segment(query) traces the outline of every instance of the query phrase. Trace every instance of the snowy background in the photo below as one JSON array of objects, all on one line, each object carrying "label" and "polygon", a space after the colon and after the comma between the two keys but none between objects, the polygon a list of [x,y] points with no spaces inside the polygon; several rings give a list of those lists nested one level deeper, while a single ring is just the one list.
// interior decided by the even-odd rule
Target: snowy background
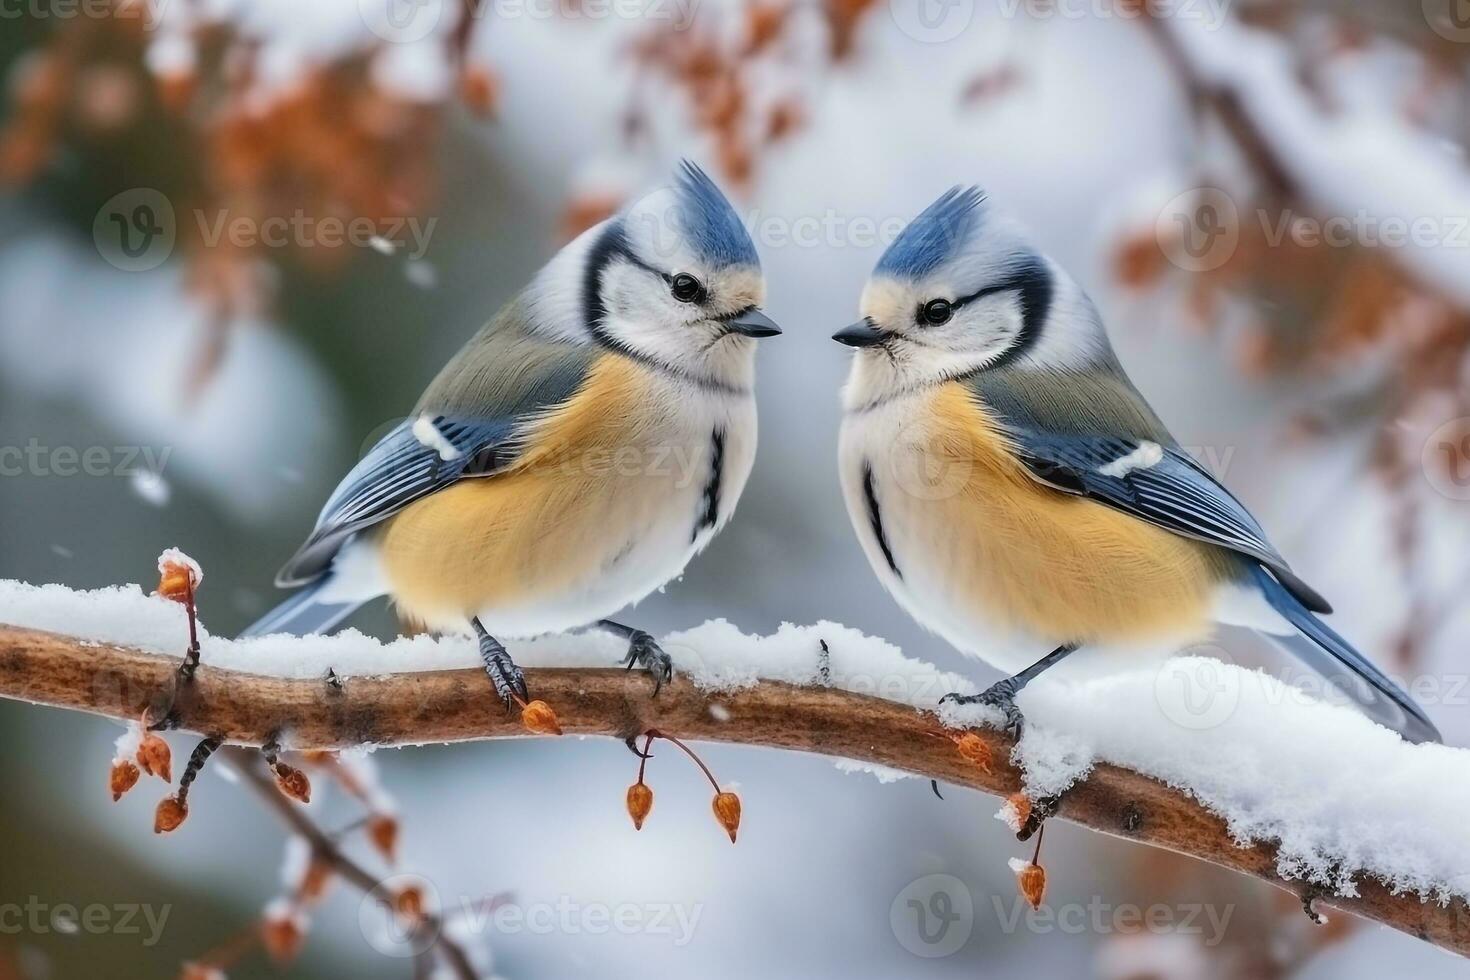
[{"label": "snowy background", "polygon": [[[831,0],[825,3],[485,4],[466,22],[451,3],[419,5],[421,21],[388,21],[371,1],[157,3],[121,24],[44,5],[6,23],[0,46],[7,87],[0,170],[0,577],[89,588],[151,580],[158,551],[177,543],[207,568],[201,613],[213,634],[231,635],[276,599],[268,584],[339,475],[413,400],[444,359],[572,233],[691,154],[734,191],[766,266],[770,312],[787,334],[761,348],[761,454],[734,523],[679,582],[639,606],[638,623],[663,633],[722,617],[752,634],[832,619],[985,684],[993,677],[908,621],[869,573],[840,503],[834,458],[845,350],[833,342],[890,230],[953,183],[980,183],[1091,289],[1128,369],[1181,439],[1252,506],[1300,572],[1336,602],[1340,629],[1415,689],[1452,745],[1470,738],[1465,547],[1469,540],[1470,173],[1464,160],[1469,30],[1448,12],[1180,1],[1149,20],[1128,3]],[[1370,977],[1391,969],[1455,976],[1459,963],[1405,936],[1341,920],[1314,930],[1289,898],[1246,880],[1055,824],[1046,837],[1051,919],[1022,915],[1007,858],[1030,855],[993,816],[997,801],[908,780],[886,784],[821,759],[715,746],[705,758],[746,800],[740,843],[733,848],[708,818],[707,787],[679,764],[656,770],[657,818],[635,834],[621,805],[632,758],[615,742],[569,740],[394,750],[373,757],[403,816],[404,866],[428,877],[442,901],[507,892],[523,907],[558,910],[551,927],[482,933],[502,977],[814,976]],[[101,775],[117,725],[0,702],[0,907],[143,903],[170,911],[159,936],[0,925],[0,977],[159,976],[238,933],[279,890],[282,832],[243,790],[211,770],[196,789],[189,823],[169,839],[152,836],[149,792],[110,803]],[[340,887],[314,917],[306,949],[286,975],[407,976],[410,962],[383,953],[371,909]],[[933,898],[934,875],[970,908],[966,931],[936,946],[917,936],[906,900]],[[299,216],[309,230],[280,244],[211,240],[221,214],[259,228],[267,216]],[[1244,636],[1225,635],[1206,653],[1311,683]],[[320,240],[323,220],[371,219],[378,238],[332,249]],[[328,828],[354,819],[351,802],[322,792],[315,816]],[[596,929],[598,910],[636,909],[640,929]],[[387,638],[396,624],[376,606],[353,623]],[[258,953],[230,968],[232,977],[269,973]],[[1319,765],[1347,770],[1365,759],[1327,750]]]}]

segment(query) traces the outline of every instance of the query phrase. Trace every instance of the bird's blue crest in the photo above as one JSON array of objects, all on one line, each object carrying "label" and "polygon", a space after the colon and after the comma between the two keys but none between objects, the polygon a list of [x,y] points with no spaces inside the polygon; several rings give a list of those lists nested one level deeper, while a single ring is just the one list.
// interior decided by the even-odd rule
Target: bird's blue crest
[{"label": "bird's blue crest", "polygon": [[759,266],[759,259],[756,250],[740,218],[719,188],[698,166],[687,160],[682,160],[677,170],[674,185],[681,208],[679,219],[679,231],[686,236],[692,249],[711,264],[718,266],[746,265]]},{"label": "bird's blue crest", "polygon": [[875,272],[899,278],[918,279],[931,273],[954,255],[971,237],[982,217],[980,206],[987,197],[978,187],[956,186],[950,189],[909,223],[888,247],[877,264]]}]

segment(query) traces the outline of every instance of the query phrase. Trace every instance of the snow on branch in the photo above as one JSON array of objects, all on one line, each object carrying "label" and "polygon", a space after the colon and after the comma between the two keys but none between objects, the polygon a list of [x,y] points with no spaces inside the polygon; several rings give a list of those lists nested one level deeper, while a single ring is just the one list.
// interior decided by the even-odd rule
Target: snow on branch
[{"label": "snow on branch", "polygon": [[[747,636],[720,621],[663,640],[682,672],[655,700],[645,676],[611,668],[623,650],[613,639],[595,635],[565,636],[512,645],[536,696],[553,705],[565,732],[627,739],[656,730],[680,737],[816,753],[1010,797],[998,817],[1015,819],[1017,801],[1044,818],[1056,799],[1056,816],[1091,829],[1188,855],[1263,879],[1313,902],[1377,921],[1470,956],[1470,823],[1470,750],[1404,743],[1347,706],[1316,701],[1262,673],[1203,658],[1180,658],[1167,666],[1082,682],[1037,682],[1020,699],[1031,723],[1020,745],[985,727],[960,738],[959,729],[982,718],[963,709],[936,710],[941,695],[974,686],[840,624],[786,626],[770,637]],[[201,666],[169,706],[186,629],[185,608],[132,587],[83,592],[0,581],[0,642],[0,696],[131,720],[172,706],[178,727],[232,743],[309,750],[525,736],[521,723],[493,698],[469,638],[406,638],[385,644],[352,631],[329,637],[227,640],[200,630]],[[1035,817],[1015,824],[1023,840],[1040,825]]]}]

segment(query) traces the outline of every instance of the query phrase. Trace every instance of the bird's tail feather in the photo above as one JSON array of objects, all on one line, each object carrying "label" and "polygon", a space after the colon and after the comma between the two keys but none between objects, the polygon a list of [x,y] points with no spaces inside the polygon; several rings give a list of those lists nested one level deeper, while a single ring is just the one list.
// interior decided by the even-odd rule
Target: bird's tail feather
[{"label": "bird's tail feather", "polygon": [[1257,566],[1253,573],[1265,597],[1272,607],[1300,632],[1296,635],[1267,635],[1354,699],[1368,716],[1399,733],[1410,742],[1441,742],[1442,736],[1415,701],[1338,634],[1310,611],[1263,567]]},{"label": "bird's tail feather", "polygon": [[344,620],[364,603],[360,601],[323,601],[321,595],[331,580],[330,573],[301,589],[244,630],[239,636],[246,637],[282,633],[305,636],[310,634],[327,632]]}]

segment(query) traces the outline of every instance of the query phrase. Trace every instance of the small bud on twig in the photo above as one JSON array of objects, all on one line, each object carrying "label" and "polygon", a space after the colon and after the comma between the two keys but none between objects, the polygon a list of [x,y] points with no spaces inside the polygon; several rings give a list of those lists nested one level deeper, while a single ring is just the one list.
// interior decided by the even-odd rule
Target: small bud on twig
[{"label": "small bud on twig", "polygon": [[628,788],[626,800],[627,808],[635,826],[635,830],[640,830],[653,805],[653,792],[649,786],[640,780]]},{"label": "small bud on twig", "polygon": [[159,834],[172,832],[180,826],[188,816],[188,805],[175,796],[168,796],[160,802],[155,812],[154,833]]},{"label": "small bud on twig", "polygon": [[422,918],[424,911],[424,900],[422,890],[417,885],[410,885],[401,890],[394,898],[394,907],[396,912],[405,919],[411,921],[417,921]]},{"label": "small bud on twig", "polygon": [[1003,812],[1009,811],[1007,823],[1012,825],[1012,829],[1018,831],[1028,823],[1032,809],[1031,799],[1021,792],[1016,792],[1007,797]]},{"label": "small bud on twig", "polygon": [[311,791],[310,781],[303,771],[283,763],[277,763],[272,766],[272,770],[279,788],[283,794],[304,804],[309,803]]},{"label": "small bud on twig", "polygon": [[138,764],[144,772],[158,777],[167,783],[171,781],[171,751],[166,741],[154,732],[147,732],[141,740],[136,755]]},{"label": "small bud on twig", "polygon": [[500,83],[496,76],[485,67],[478,65],[474,65],[465,69],[460,80],[460,93],[463,100],[470,109],[483,118],[494,118],[498,110],[500,98]]},{"label": "small bud on twig", "polygon": [[297,958],[305,938],[301,916],[288,908],[267,910],[260,924],[261,943],[270,959],[278,966],[284,966]]},{"label": "small bud on twig", "polygon": [[1034,910],[1039,910],[1043,900],[1046,886],[1046,877],[1044,869],[1040,866],[1035,864],[1027,864],[1017,875],[1019,888],[1022,895]]},{"label": "small bud on twig", "polygon": [[380,814],[371,817],[367,825],[368,836],[373,846],[390,864],[396,862],[396,850],[399,828],[397,819],[393,816]]},{"label": "small bud on twig", "polygon": [[191,594],[192,584],[190,573],[184,566],[170,563],[164,566],[157,591],[160,596],[175,602],[184,603],[188,601]]},{"label": "small bud on twig", "polygon": [[333,879],[334,873],[332,866],[329,862],[313,857],[309,863],[298,890],[300,899],[305,902],[314,904],[324,897]]},{"label": "small bud on twig", "polygon": [[202,582],[202,570],[196,562],[177,548],[170,548],[161,554],[158,560],[158,569],[160,576],[158,594],[167,599],[182,603],[191,603],[194,593]]},{"label": "small bud on twig", "polygon": [[728,791],[721,791],[714,797],[712,806],[715,816],[728,833],[732,842],[735,843],[741,816],[741,801],[735,793]]},{"label": "small bud on twig", "polygon": [[555,713],[551,707],[543,700],[533,700],[523,706],[521,717],[522,724],[526,729],[534,734],[549,735],[561,735],[562,731]]},{"label": "small bud on twig", "polygon": [[114,802],[118,801],[121,797],[137,783],[140,777],[140,770],[134,763],[128,760],[115,760],[110,771],[110,788]]}]

